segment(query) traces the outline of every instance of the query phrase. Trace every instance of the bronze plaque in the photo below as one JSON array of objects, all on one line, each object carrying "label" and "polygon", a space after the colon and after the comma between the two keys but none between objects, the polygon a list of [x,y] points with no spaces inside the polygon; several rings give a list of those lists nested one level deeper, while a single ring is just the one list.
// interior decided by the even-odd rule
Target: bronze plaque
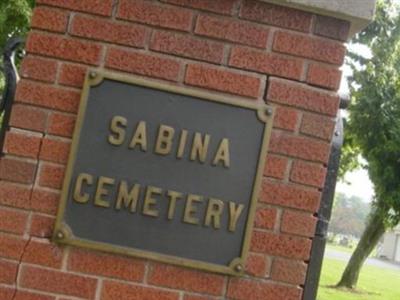
[{"label": "bronze plaque", "polygon": [[244,262],[248,251],[254,216],[272,122],[272,109],[263,103],[241,100],[234,98],[123,75],[90,72],[86,77],[53,238],[56,242],[146,258],[215,272],[231,274],[243,274]]}]

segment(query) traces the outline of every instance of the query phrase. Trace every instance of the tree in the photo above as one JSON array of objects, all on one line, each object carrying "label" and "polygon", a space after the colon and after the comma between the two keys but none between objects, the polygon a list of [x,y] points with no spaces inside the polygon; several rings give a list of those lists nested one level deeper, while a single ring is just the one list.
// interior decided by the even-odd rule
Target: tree
[{"label": "tree", "polygon": [[[4,46],[9,38],[13,36],[25,36],[28,31],[29,27],[32,10],[34,6],[34,0],[1,0],[0,3],[0,53],[3,53]],[[0,96],[2,93],[4,82],[3,73],[0,71]],[[0,70],[2,70],[2,62],[0,62]]]},{"label": "tree", "polygon": [[372,58],[367,59],[354,52],[349,52],[350,64],[354,73],[351,86],[352,102],[349,121],[346,130],[353,152],[353,158],[356,157],[358,150],[368,163],[367,167],[370,178],[374,185],[375,195],[372,211],[368,219],[367,226],[338,284],[339,287],[355,288],[357,283],[361,267],[384,233],[387,227],[396,226],[400,220],[400,83],[400,20],[398,7],[389,0],[378,1],[376,19],[361,33],[357,36],[353,42],[365,45],[372,51]]},{"label": "tree", "polygon": [[335,198],[335,203],[332,215],[332,218],[329,225],[329,231],[335,234],[339,234],[350,235],[360,237],[365,227],[365,222],[369,212],[369,204],[363,201],[361,198],[353,196],[349,198],[345,194],[337,193]]}]

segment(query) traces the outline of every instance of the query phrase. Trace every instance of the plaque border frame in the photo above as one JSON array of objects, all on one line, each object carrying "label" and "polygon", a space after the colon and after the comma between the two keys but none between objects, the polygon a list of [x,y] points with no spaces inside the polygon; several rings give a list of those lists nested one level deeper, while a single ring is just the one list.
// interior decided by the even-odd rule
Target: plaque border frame
[{"label": "plaque border frame", "polygon": [[[61,199],[59,205],[52,238],[54,243],[74,246],[147,259],[170,264],[223,274],[240,276],[245,274],[245,265],[249,250],[258,197],[261,186],[267,152],[271,134],[274,115],[274,108],[261,101],[253,100],[209,92],[191,87],[184,87],[148,79],[133,75],[106,71],[89,70],[86,74],[83,87],[68,160],[61,193]],[[212,101],[228,105],[254,110],[259,121],[265,124],[255,178],[253,185],[242,245],[240,257],[234,258],[228,266],[211,263],[148,251],[109,244],[75,237],[68,225],[63,222],[73,170],[79,145],[80,136],[89,97],[90,88],[100,85],[104,79],[151,88],[172,93],[195,97],[202,101]]]}]

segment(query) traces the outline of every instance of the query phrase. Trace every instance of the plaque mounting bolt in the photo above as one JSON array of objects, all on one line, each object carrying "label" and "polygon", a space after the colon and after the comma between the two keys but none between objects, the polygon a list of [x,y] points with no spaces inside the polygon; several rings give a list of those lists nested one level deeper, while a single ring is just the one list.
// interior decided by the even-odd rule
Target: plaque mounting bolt
[{"label": "plaque mounting bolt", "polygon": [[56,235],[57,239],[61,239],[59,240],[64,239],[65,236],[63,232],[62,231],[58,231]]},{"label": "plaque mounting bolt", "polygon": [[242,272],[243,270],[243,266],[241,264],[237,264],[234,268],[236,272]]},{"label": "plaque mounting bolt", "polygon": [[91,79],[95,79],[97,76],[98,75],[97,72],[93,71],[92,70],[89,74],[89,76]]},{"label": "plaque mounting bolt", "polygon": [[273,114],[273,110],[271,108],[267,108],[265,112],[265,113],[267,116],[271,116]]}]

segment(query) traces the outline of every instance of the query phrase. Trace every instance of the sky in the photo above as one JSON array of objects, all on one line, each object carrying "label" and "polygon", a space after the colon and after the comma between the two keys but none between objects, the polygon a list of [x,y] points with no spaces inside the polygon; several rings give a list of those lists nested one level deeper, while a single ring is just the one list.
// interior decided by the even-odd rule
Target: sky
[{"label": "sky", "polygon": [[[341,192],[345,194],[350,197],[353,196],[357,196],[361,198],[366,202],[371,202],[373,195],[374,195],[373,186],[369,179],[367,171],[363,169],[359,169],[348,173],[345,177],[345,181],[351,183],[349,184],[342,182],[337,182],[336,192]],[[365,58],[371,57],[371,53],[369,48],[363,46],[357,45],[347,45],[347,47],[354,51],[356,51],[363,55]],[[347,66],[343,66],[343,75],[342,82],[340,90],[341,93],[348,91],[347,83],[345,78],[351,75],[351,69]]]},{"label": "sky", "polygon": [[373,195],[374,195],[373,186],[369,179],[367,171],[362,169],[351,172],[345,175],[345,180],[352,184],[348,184],[343,182],[338,182],[336,188],[336,192],[341,192],[345,194],[349,197],[353,196],[357,196],[361,198],[366,202],[371,202]]}]

